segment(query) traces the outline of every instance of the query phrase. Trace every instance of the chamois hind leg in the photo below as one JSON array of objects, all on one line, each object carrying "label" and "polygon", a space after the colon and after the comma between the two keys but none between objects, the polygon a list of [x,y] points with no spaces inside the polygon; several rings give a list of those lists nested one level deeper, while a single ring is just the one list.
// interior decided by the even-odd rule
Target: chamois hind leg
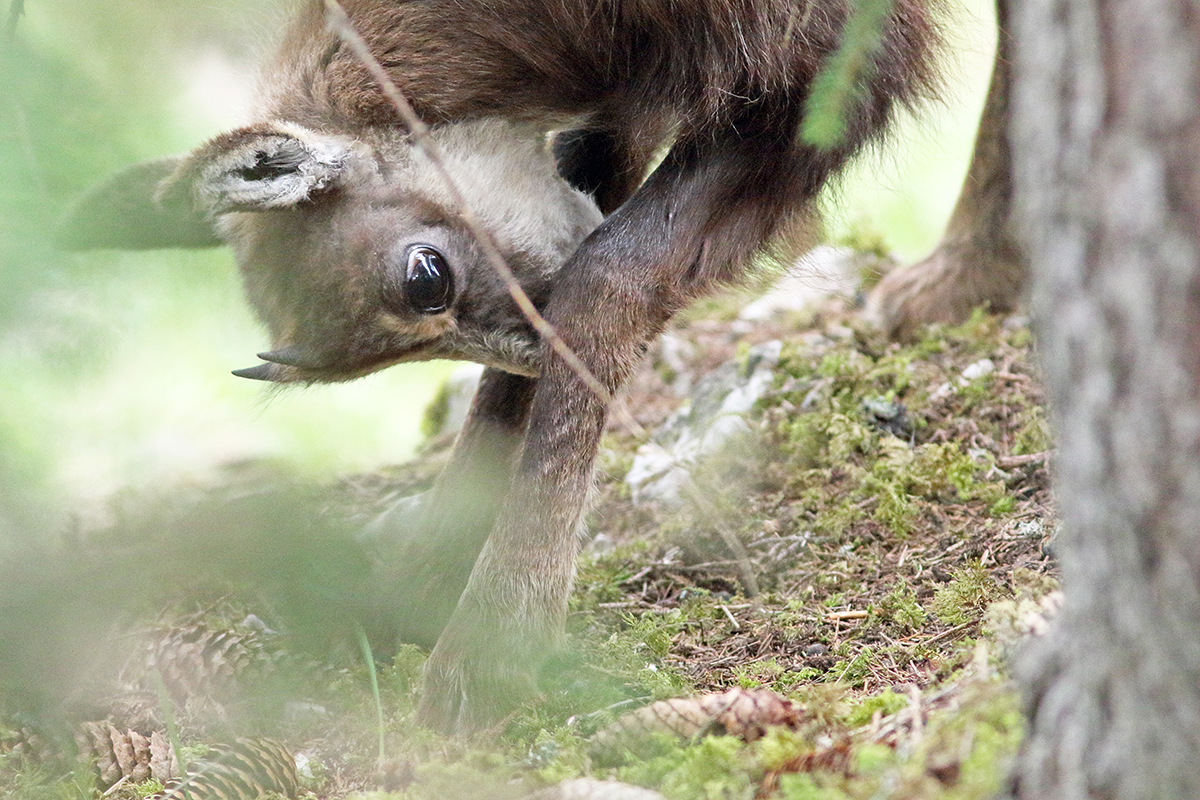
[{"label": "chamois hind leg", "polygon": [[516,457],[523,439],[536,380],[490,368],[485,370],[450,458],[433,487],[421,497],[418,506],[407,511],[411,518],[384,518],[376,531],[379,568],[375,582],[375,618],[370,626],[373,643],[391,650],[398,641],[432,646],[452,615],[479,553],[495,523],[504,496],[509,490]]},{"label": "chamois hind leg", "polygon": [[[803,211],[842,157],[793,148],[789,136],[765,135],[677,145],[646,183],[587,239],[559,275],[544,314],[609,393],[621,387],[648,342],[687,301],[741,275],[760,246]],[[535,671],[561,632],[580,542],[579,522],[591,485],[593,467],[608,408],[557,355],[544,346],[542,373],[535,393],[526,443],[510,494],[476,564],[457,609],[427,663],[419,720],[442,730],[468,730],[489,724],[535,693]]]},{"label": "chamois hind leg", "polygon": [[1021,302],[1029,273],[1023,253],[1013,237],[1009,223],[1012,189],[1012,164],[1007,134],[1009,88],[1011,83],[1010,45],[1003,7],[998,9],[999,29],[996,59],[967,177],[943,238],[934,252],[918,263],[892,271],[874,288],[868,300],[868,315],[883,325],[894,338],[912,338],[919,326],[933,322],[957,323],[965,320],[976,306],[986,305],[994,312],[1010,312]]}]

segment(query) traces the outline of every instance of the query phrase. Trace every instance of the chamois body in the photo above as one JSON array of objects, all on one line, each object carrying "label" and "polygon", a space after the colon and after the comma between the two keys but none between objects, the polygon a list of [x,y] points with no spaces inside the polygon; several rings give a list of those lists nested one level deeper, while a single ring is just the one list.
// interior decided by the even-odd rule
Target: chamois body
[{"label": "chamois body", "polygon": [[[811,202],[833,173],[886,126],[898,106],[916,102],[931,90],[935,33],[926,1],[895,0],[877,38],[865,44],[853,88],[843,93],[845,134],[834,148],[804,144],[799,131],[814,81],[836,52],[855,2],[835,0],[346,0],[350,22],[444,147],[449,169],[532,298],[566,343],[609,391],[617,391],[647,344],[682,305],[722,283],[737,281],[754,257],[808,218]],[[138,168],[134,189],[154,188],[143,247],[171,244],[167,228],[194,233],[205,219],[237,253],[249,297],[270,330],[274,349],[243,376],[275,381],[339,380],[419,357],[469,358],[489,366],[452,460],[420,512],[424,541],[410,549],[395,578],[426,603],[403,634],[438,641],[427,666],[421,718],[438,727],[465,729],[487,723],[534,691],[533,675],[562,624],[579,542],[577,531],[607,410],[603,402],[532,330],[487,265],[390,104],[358,57],[326,25],[321,3],[306,3],[264,75],[257,123],[214,139],[185,159]],[[544,143],[554,131],[554,159]]]}]

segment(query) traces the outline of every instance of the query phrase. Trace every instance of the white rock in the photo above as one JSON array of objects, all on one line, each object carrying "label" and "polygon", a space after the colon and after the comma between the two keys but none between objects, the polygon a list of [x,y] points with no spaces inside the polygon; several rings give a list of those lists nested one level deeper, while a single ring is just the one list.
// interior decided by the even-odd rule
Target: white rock
[{"label": "white rock", "polygon": [[752,431],[744,416],[770,388],[782,349],[782,341],[771,341],[751,348],[744,361],[732,361],[722,365],[696,383],[690,401],[657,430],[650,441],[639,448],[625,478],[635,504],[653,501],[671,505],[678,504],[693,467],[699,458],[718,451],[737,437],[751,435]]}]

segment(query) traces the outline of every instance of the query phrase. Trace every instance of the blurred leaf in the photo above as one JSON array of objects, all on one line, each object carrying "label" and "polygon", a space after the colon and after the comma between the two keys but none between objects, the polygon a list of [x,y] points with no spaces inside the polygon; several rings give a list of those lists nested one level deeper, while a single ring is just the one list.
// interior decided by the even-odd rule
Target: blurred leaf
[{"label": "blurred leaf", "polygon": [[893,0],[857,0],[852,5],[852,11],[844,27],[843,40],[837,52],[827,61],[814,82],[806,104],[800,139],[805,143],[826,150],[836,148],[845,138],[847,118],[861,98],[872,67],[871,59],[882,39],[884,27],[891,13]]}]

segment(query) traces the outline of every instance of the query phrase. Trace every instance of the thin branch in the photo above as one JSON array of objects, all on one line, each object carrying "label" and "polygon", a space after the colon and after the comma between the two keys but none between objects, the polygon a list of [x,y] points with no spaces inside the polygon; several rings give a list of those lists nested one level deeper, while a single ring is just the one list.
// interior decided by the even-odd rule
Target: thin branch
[{"label": "thin branch", "polygon": [[452,202],[468,230],[478,242],[488,261],[500,276],[518,307],[538,332],[571,369],[606,406],[613,407],[613,395],[595,376],[538,311],[505,261],[489,232],[485,230],[467,204],[465,198],[450,175],[427,125],[417,116],[406,98],[371,52],[337,0],[324,0],[329,26],[353,52],[374,78],[407,127],[415,143],[429,160],[449,191]]},{"label": "thin branch", "polygon": [[[444,183],[452,202],[468,230],[479,244],[487,260],[501,278],[510,294],[524,315],[555,352],[590,390],[635,436],[646,438],[646,431],[625,408],[614,402],[614,396],[595,376],[536,308],[505,261],[489,232],[482,226],[468,205],[464,196],[447,169],[436,144],[432,139],[429,126],[420,119],[405,96],[367,46],[338,0],[324,0],[328,25],[349,48],[377,82],[409,131],[415,144],[424,154]],[[730,549],[738,565],[743,587],[750,596],[756,596],[759,590],[748,555],[740,540],[719,519],[716,508],[689,477],[683,487],[686,494],[713,520],[719,534]],[[663,449],[650,441],[652,447]]]},{"label": "thin branch", "polygon": [[1012,456],[1002,456],[997,459],[997,465],[1003,469],[1007,469],[1019,466],[1046,462],[1050,460],[1052,454],[1051,451],[1042,451],[1042,452]]}]

